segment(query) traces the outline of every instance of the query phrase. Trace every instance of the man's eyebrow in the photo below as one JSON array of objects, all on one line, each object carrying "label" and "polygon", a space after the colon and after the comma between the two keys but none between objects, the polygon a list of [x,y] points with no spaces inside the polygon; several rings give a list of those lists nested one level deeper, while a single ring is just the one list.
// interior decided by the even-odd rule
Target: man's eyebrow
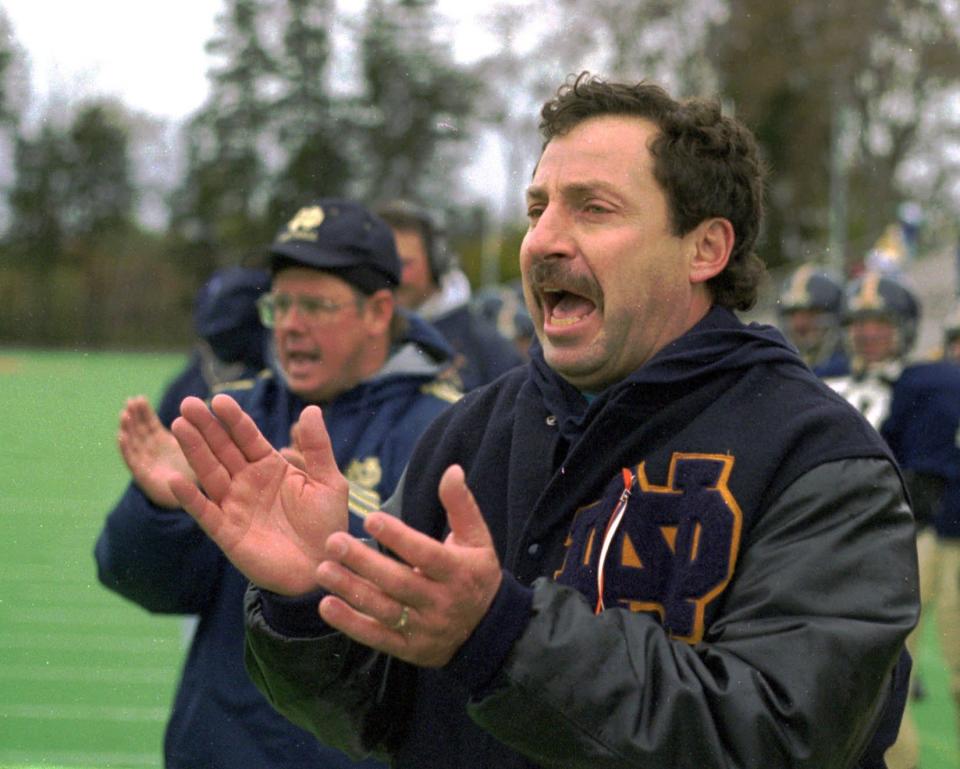
[{"label": "man's eyebrow", "polygon": [[[618,194],[618,188],[608,182],[600,180],[587,180],[587,181],[570,184],[563,187],[560,191],[561,195],[567,198],[579,199],[598,192],[610,194]],[[531,200],[543,200],[549,197],[544,186],[530,185],[526,191],[526,199]]]},{"label": "man's eyebrow", "polygon": [[582,197],[599,192],[608,193],[616,193],[619,189],[614,185],[604,180],[588,180],[567,186],[563,191],[564,195],[575,197]]},{"label": "man's eyebrow", "polygon": [[548,197],[545,188],[539,185],[529,185],[524,193],[527,200],[543,200]]}]

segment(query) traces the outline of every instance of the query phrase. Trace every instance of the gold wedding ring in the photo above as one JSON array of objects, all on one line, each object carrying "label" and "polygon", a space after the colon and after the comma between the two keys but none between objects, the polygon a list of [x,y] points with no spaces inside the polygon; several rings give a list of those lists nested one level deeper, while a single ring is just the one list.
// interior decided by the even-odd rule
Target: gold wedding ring
[{"label": "gold wedding ring", "polygon": [[401,614],[399,618],[391,627],[391,629],[399,631],[406,627],[409,619],[409,608],[405,604],[402,608]]}]

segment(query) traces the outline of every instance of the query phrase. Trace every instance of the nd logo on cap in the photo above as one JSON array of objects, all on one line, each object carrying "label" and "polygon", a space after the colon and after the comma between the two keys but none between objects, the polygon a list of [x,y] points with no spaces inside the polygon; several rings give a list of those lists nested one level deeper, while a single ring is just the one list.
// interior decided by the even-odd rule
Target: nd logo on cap
[{"label": "nd logo on cap", "polygon": [[281,242],[286,242],[292,240],[302,240],[317,241],[318,237],[317,230],[324,220],[325,214],[321,206],[309,206],[300,209],[288,223],[286,230],[277,238]]}]

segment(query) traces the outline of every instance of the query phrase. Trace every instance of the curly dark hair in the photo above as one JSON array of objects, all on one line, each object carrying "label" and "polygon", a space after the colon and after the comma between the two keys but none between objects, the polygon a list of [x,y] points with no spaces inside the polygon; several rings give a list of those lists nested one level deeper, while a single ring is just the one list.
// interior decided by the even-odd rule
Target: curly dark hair
[{"label": "curly dark hair", "polygon": [[726,218],[733,225],[735,241],[727,268],[708,282],[714,302],[729,309],[746,310],[754,306],[765,267],[754,250],[762,220],[765,171],[755,139],[747,127],[735,119],[723,116],[718,103],[701,99],[675,100],[662,87],[643,81],[635,85],[607,82],[587,72],[571,77],[541,109],[540,130],[544,138],[543,148],[555,137],[566,134],[582,121],[595,117],[613,115],[636,116],[653,122],[660,131],[648,149],[654,159],[654,176],[666,195],[674,235],[685,235],[708,217]]}]

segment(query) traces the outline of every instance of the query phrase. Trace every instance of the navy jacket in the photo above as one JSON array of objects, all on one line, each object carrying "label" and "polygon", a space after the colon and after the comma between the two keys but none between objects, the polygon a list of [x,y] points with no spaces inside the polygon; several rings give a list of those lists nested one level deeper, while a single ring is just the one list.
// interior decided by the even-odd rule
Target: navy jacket
[{"label": "navy jacket", "polygon": [[[135,484],[131,484],[108,517],[94,549],[101,583],[152,612],[199,615],[199,623],[188,654],[165,737],[166,769],[337,769],[356,765],[342,754],[324,746],[276,713],[251,683],[243,667],[243,595],[248,583],[184,511],[154,507]],[[436,332],[414,317],[406,340],[377,375],[322,407],[339,468],[351,479],[351,525],[357,531],[361,513],[375,508],[393,491],[417,439],[429,423],[460,396],[435,377],[449,362],[449,349]],[[280,378],[269,371],[230,390],[276,448],[289,445],[289,430],[306,404],[287,389]]]},{"label": "navy jacket", "polygon": [[960,366],[947,360],[913,364],[905,368],[893,386],[888,414],[880,429],[904,471],[937,478],[942,485],[942,495],[932,511],[932,522],[938,534],[945,537],[960,537],[960,392]]},{"label": "navy jacket", "polygon": [[841,376],[849,375],[850,369],[850,363],[848,355],[842,347],[838,346],[828,358],[812,366],[813,373],[822,378]]},{"label": "navy jacket", "polygon": [[465,392],[492,381],[505,372],[522,364],[524,360],[512,342],[499,333],[496,328],[476,313],[466,304],[430,321],[444,336],[455,350],[454,366]]},{"label": "navy jacket", "polygon": [[716,310],[625,380],[589,402],[547,367],[535,346],[530,366],[469,394],[431,426],[413,454],[410,471],[388,505],[416,528],[442,539],[447,523],[435,491],[441,474],[450,463],[460,463],[487,521],[504,571],[503,585],[487,615],[445,669],[420,669],[374,653],[324,626],[316,614],[316,595],[293,603],[252,588],[247,597],[247,665],[259,686],[285,715],[353,754],[385,754],[399,768],[661,767],[815,767],[829,769],[853,766],[874,734],[879,752],[894,741],[902,700],[882,719],[904,640],[918,614],[913,526],[899,474],[885,445],[863,418],[815,378],[774,329],[742,325],[730,312]]}]

